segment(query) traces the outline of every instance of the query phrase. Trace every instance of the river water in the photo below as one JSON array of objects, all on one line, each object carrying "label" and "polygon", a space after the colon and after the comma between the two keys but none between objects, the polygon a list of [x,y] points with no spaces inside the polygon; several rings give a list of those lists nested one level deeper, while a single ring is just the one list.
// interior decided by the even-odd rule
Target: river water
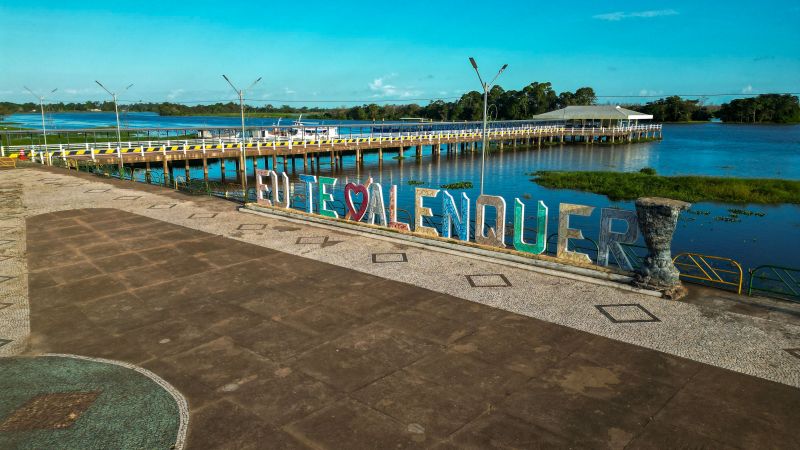
[{"label": "river water", "polygon": [[[650,166],[662,175],[700,175],[800,180],[800,125],[740,125],[711,123],[689,125],[665,124],[663,141],[609,146],[579,144],[514,150],[487,153],[485,188],[487,194],[504,196],[508,207],[506,222],[513,222],[513,199],[519,197],[526,205],[526,216],[535,215],[536,202],[541,199],[550,208],[548,235],[557,233],[558,203],[575,203],[597,207],[589,218],[572,216],[571,226],[580,228],[587,238],[598,241],[600,208],[610,206],[633,210],[633,201],[612,202],[604,196],[575,191],[546,189],[532,182],[527,174],[539,170],[580,170],[635,171]],[[682,215],[673,243],[673,253],[686,251],[732,258],[740,262],[745,270],[765,263],[800,268],[800,205],[737,205],[703,202],[692,205],[692,213]],[[341,199],[343,184],[348,181],[363,181],[370,177],[383,184],[388,207],[388,185],[397,184],[399,207],[413,213],[414,180],[421,187],[439,188],[443,184],[465,181],[473,182],[474,188],[464,190],[471,199],[474,221],[474,202],[479,193],[480,153],[432,156],[429,147],[424,147],[422,159],[414,159],[414,150],[408,150],[404,160],[393,159],[395,152],[385,152],[383,164],[379,164],[376,154],[366,155],[363,166],[357,166],[353,156],[344,156],[342,168],[332,169],[324,156],[318,175],[331,175],[341,178],[334,195]],[[231,117],[162,117],[146,113],[129,113],[126,118],[130,127],[236,126],[238,119]],[[110,125],[114,114],[103,113],[52,114],[52,126],[63,129]],[[33,114],[17,114],[6,119],[35,128],[40,116]],[[730,217],[730,207],[750,211],[760,215],[738,215],[738,221],[721,220]],[[437,215],[441,212],[441,192],[437,198],[424,200]],[[274,119],[248,119],[248,125],[267,125],[276,123]],[[210,164],[210,177],[220,179],[219,164]],[[228,180],[235,180],[234,163],[227,164]],[[192,167],[192,178],[202,178],[202,167]],[[593,247],[592,242],[583,241],[575,243],[584,250]],[[175,170],[175,175],[183,176],[183,168]],[[450,190],[457,199],[461,190]],[[554,250],[555,237],[547,249]],[[526,227],[536,225],[529,218]],[[298,161],[298,171],[302,171],[302,161]],[[400,220],[409,219],[401,213]]]}]

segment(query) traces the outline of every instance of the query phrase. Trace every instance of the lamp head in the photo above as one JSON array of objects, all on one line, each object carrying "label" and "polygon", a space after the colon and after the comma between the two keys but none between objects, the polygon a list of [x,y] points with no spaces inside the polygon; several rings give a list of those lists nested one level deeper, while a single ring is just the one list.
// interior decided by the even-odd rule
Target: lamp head
[{"label": "lamp head", "polygon": [[477,64],[474,58],[473,57],[469,57],[469,60],[472,66],[476,71],[478,68]]}]

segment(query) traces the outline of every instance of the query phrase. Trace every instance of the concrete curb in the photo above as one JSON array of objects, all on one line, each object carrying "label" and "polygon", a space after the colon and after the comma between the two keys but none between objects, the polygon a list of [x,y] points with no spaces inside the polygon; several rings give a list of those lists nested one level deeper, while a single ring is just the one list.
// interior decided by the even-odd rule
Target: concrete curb
[{"label": "concrete curb", "polygon": [[297,214],[291,211],[260,207],[252,203],[239,208],[240,212],[257,215],[276,217],[293,223],[304,224],[312,223],[323,228],[339,231],[344,230],[361,235],[367,235],[371,238],[408,245],[485,262],[500,264],[544,274],[610,287],[660,298],[662,294],[658,291],[642,289],[629,285],[633,277],[610,272],[605,272],[553,262],[534,259],[478,248],[450,243],[421,236],[395,232],[338,221],[333,221],[311,215]]}]

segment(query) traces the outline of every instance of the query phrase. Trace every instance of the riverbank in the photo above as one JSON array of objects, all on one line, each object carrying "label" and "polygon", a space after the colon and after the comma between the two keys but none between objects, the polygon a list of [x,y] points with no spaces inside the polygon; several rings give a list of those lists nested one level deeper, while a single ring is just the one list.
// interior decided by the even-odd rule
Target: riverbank
[{"label": "riverbank", "polygon": [[661,176],[643,169],[639,172],[573,171],[539,171],[529,174],[535,176],[530,180],[546,188],[557,189],[568,189],[604,195],[613,201],[634,199],[649,196],[672,198],[689,202],[721,202],[735,204],[800,204],[800,181],[773,179],[765,179],[699,176]]}]

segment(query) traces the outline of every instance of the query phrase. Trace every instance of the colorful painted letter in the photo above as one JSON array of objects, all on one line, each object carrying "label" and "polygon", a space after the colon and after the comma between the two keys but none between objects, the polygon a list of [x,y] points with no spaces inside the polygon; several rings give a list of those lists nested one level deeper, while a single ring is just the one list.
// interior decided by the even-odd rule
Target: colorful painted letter
[{"label": "colorful painted letter", "polygon": [[[289,208],[290,204],[289,179],[285,172],[281,172],[281,180],[283,187],[283,200],[280,201],[278,176],[276,172],[272,170],[266,171],[260,169],[257,173],[257,202],[269,206],[275,206],[283,208]],[[271,189],[265,189],[265,185],[262,184],[262,175],[267,175],[270,179],[271,185]],[[270,191],[271,200],[263,199],[263,193],[266,190]]]},{"label": "colorful painted letter", "polygon": [[533,245],[524,241],[524,223],[525,205],[519,198],[515,198],[514,221],[514,247],[517,251],[537,254],[541,254],[546,250],[547,236],[547,229],[548,207],[541,201],[538,202],[537,211],[537,218],[536,241]]},{"label": "colorful painted letter", "polygon": [[443,190],[443,208],[442,231],[442,236],[446,238],[451,238],[451,228],[455,227],[459,239],[466,242],[469,241],[470,200],[464,191],[461,194],[461,211],[460,215],[456,207],[455,200],[449,192]]},{"label": "colorful painted letter", "polygon": [[317,177],[313,175],[301,174],[299,176],[300,180],[306,184],[306,212],[313,213],[313,191],[312,184],[317,182]]},{"label": "colorful painted letter", "polygon": [[378,217],[381,226],[388,226],[382,191],[382,187],[380,183],[373,183],[369,185],[369,202],[366,214],[368,223],[374,225],[376,216]]},{"label": "colorful painted letter", "polygon": [[[350,182],[345,185],[344,192],[344,199],[346,210],[347,210],[345,218],[353,220],[357,222],[360,221],[365,214],[369,203],[369,193],[367,188],[365,185],[357,184]],[[352,193],[361,194],[362,196],[362,200],[358,210],[355,209],[352,197]]]},{"label": "colorful painted letter", "polygon": [[423,197],[436,197],[439,191],[438,189],[422,188],[415,188],[415,223],[414,232],[420,234],[435,237],[439,235],[438,231],[433,227],[423,226],[423,216],[429,217],[433,216],[431,208],[423,206]]},{"label": "colorful painted letter", "polygon": [[390,189],[390,212],[389,227],[395,229],[402,231],[410,231],[410,227],[408,223],[402,222],[397,222],[397,185],[392,185]]},{"label": "colorful painted letter", "polygon": [[[598,247],[598,264],[604,266],[608,266],[608,260],[609,250],[611,251],[617,264],[621,269],[631,271],[633,270],[633,266],[624,251],[621,244],[631,244],[635,243],[638,237],[638,221],[636,213],[634,211],[609,208],[603,208],[601,212],[600,231]],[[627,229],[624,233],[620,233],[612,231],[612,224],[615,219],[626,222]]]},{"label": "colorful painted letter", "polygon": [[334,187],[338,179],[334,177],[326,177],[320,176],[318,179],[318,213],[323,216],[334,218],[338,218],[338,212],[327,208],[327,202],[333,201],[333,195],[327,191],[326,187],[329,186]]},{"label": "colorful painted letter", "polygon": [[[499,196],[480,195],[476,202],[476,212],[475,241],[479,244],[503,248],[505,248],[505,228],[506,204],[504,198]],[[488,227],[487,234],[484,234],[485,222],[485,210],[486,206],[491,206],[495,208],[496,215],[495,224],[495,228]]]},{"label": "colorful painted letter", "polygon": [[587,254],[568,250],[568,245],[569,239],[575,239],[580,240],[585,238],[580,230],[569,228],[569,215],[590,216],[595,207],[565,203],[561,203],[559,207],[559,224],[557,250],[557,257],[579,264],[592,264],[591,258]]}]

